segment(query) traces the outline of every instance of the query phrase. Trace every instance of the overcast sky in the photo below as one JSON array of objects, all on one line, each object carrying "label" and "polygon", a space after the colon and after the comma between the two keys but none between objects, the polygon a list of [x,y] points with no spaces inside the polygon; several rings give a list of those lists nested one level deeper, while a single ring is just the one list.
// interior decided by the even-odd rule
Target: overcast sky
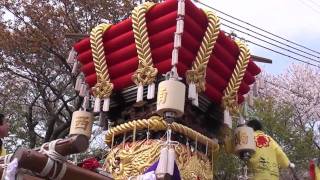
[{"label": "overcast sky", "polygon": [[[285,38],[320,52],[320,0],[270,0],[266,1],[256,0],[199,0],[202,2],[228,14],[266,30]],[[287,68],[289,64],[294,62],[296,62],[290,59],[250,44],[249,45],[252,54],[273,59],[273,65],[260,64],[260,66],[267,72],[278,74],[282,72]],[[262,45],[266,45],[257,40],[254,40]],[[296,56],[300,59],[307,60],[302,57]],[[273,47],[273,49],[280,50],[274,47]],[[314,58],[319,61],[320,59]],[[268,47],[272,47],[269,44]],[[290,53],[283,51],[288,54]],[[228,29],[223,27],[222,27],[224,29]],[[220,15],[224,17],[226,16]],[[319,67],[320,63],[318,63]]]}]

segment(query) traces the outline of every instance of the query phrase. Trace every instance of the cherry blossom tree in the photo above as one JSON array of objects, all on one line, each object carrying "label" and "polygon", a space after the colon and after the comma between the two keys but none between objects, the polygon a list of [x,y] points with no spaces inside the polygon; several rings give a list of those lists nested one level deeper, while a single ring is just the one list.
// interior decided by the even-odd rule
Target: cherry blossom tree
[{"label": "cherry blossom tree", "polygon": [[264,74],[262,78],[264,82],[264,87],[260,88],[261,96],[266,97],[271,97],[279,105],[287,104],[292,107],[293,112],[293,116],[288,120],[290,125],[292,129],[299,130],[301,134],[306,134],[311,130],[314,134],[314,145],[320,150],[319,136],[320,108],[320,69],[311,67],[306,65],[296,64],[292,64],[283,74],[277,75]]},{"label": "cherry blossom tree", "polygon": [[81,100],[73,88],[76,80],[75,76],[71,74],[72,67],[70,67],[66,60],[72,44],[79,39],[67,39],[66,34],[70,33],[85,34],[89,34],[91,29],[100,23],[105,22],[114,24],[129,16],[132,9],[140,1],[134,0],[97,0],[93,1],[81,0],[74,1],[68,0],[46,0],[48,1],[38,0],[29,1],[21,0],[12,1],[4,0],[0,0],[0,75],[1,79],[0,86],[0,110],[8,116],[12,124],[11,135],[17,138],[11,138],[13,150],[17,142],[21,142],[32,148],[46,142],[57,138],[61,138],[67,135],[71,120],[72,112],[80,108]]}]

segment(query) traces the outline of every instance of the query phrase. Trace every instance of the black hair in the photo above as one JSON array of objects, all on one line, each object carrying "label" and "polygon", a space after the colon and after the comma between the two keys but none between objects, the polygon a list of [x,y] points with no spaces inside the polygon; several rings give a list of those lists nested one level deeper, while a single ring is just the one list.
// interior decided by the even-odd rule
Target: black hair
[{"label": "black hair", "polygon": [[261,130],[263,130],[263,127],[260,121],[256,119],[253,119],[247,122],[247,126],[248,126],[254,129],[254,131]]}]

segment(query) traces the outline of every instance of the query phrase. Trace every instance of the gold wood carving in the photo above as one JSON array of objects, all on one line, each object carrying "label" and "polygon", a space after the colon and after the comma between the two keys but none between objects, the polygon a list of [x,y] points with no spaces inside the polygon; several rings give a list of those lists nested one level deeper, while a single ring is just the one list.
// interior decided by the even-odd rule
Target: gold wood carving
[{"label": "gold wood carving", "polygon": [[96,73],[97,77],[97,82],[95,86],[93,88],[93,94],[95,97],[104,98],[108,97],[112,94],[113,85],[110,81],[106,60],[103,43],[102,38],[103,40],[103,34],[107,29],[111,27],[111,25],[109,24],[100,24],[91,31],[90,36],[90,41],[93,59]]},{"label": "gold wood carving", "polygon": [[213,179],[213,175],[211,162],[206,158],[203,157],[205,156],[201,156],[194,154],[196,155],[191,156],[181,169],[181,176],[185,178],[182,179],[189,180],[194,180],[201,179],[209,180]]},{"label": "gold wood carving", "polygon": [[[111,150],[107,157],[104,165],[104,169],[108,172],[112,174],[115,180],[120,180],[127,179],[132,176],[137,176],[143,173],[154,163],[159,159],[160,151],[161,147],[164,142],[160,140],[142,140],[144,141],[132,142],[119,145]],[[193,179],[210,180],[213,178],[212,169],[212,164],[208,157],[200,153],[192,153],[190,149],[186,146],[181,144],[175,145],[176,158],[176,162],[178,166],[182,180],[188,180]]]},{"label": "gold wood carving", "polygon": [[[131,121],[117,126],[107,131],[105,138],[105,141],[109,146],[112,142],[112,136],[116,136],[122,134],[130,132],[132,132],[136,126],[136,130],[140,130],[149,128],[150,130],[155,131],[166,130],[167,128],[167,123],[161,117],[157,116],[153,116],[148,121],[147,119]],[[214,151],[218,150],[219,146],[217,142],[210,138],[205,136],[200,133],[195,131],[190,128],[178,123],[174,122],[171,126],[172,131],[177,132],[184,135],[193,140],[197,140],[198,142],[204,144],[205,146],[208,142],[208,147],[212,149]]]},{"label": "gold wood carving", "polygon": [[136,85],[146,85],[150,84],[154,82],[157,75],[157,69],[153,67],[153,65],[151,51],[148,34],[145,15],[147,11],[155,5],[155,3],[147,2],[135,8],[132,12],[132,24],[135,41],[138,57],[139,62],[138,64],[138,68],[132,77],[132,79]]},{"label": "gold wood carving", "polygon": [[187,71],[186,76],[187,83],[194,83],[196,86],[198,94],[199,93],[205,90],[205,80],[207,65],[209,61],[213,49],[219,34],[219,30],[220,24],[219,19],[213,12],[209,11],[204,11],[207,16],[208,20],[208,26],[203,39],[202,41],[195,60],[192,65],[192,69]]},{"label": "gold wood carving", "polygon": [[238,58],[236,66],[233,72],[230,80],[225,90],[224,91],[223,102],[224,106],[229,108],[230,110],[234,110],[237,106],[237,94],[239,89],[245,73],[249,62],[250,57],[250,53],[248,48],[247,47],[244,43],[240,41],[235,41],[238,46],[240,51],[239,58]]}]

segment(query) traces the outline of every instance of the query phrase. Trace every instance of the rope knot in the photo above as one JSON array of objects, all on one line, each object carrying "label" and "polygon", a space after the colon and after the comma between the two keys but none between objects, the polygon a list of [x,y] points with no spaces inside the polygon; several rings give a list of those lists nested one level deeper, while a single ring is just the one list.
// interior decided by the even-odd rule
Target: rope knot
[{"label": "rope knot", "polygon": [[154,82],[156,78],[158,71],[157,69],[151,66],[143,66],[145,67],[138,68],[136,72],[134,74],[132,78],[132,79],[136,85],[142,84],[143,85],[148,85]]},{"label": "rope knot", "polygon": [[200,92],[206,91],[205,90],[205,86],[206,82],[204,78],[202,77],[205,77],[205,73],[206,67],[202,65],[199,65],[197,69],[192,70],[188,70],[186,73],[186,80],[188,84],[193,83],[196,85],[198,94]]},{"label": "rope knot", "polygon": [[110,97],[111,94],[113,89],[113,84],[109,81],[103,81],[96,83],[96,85],[92,88],[93,92],[92,90],[94,96],[97,97],[102,98],[106,97]]}]

